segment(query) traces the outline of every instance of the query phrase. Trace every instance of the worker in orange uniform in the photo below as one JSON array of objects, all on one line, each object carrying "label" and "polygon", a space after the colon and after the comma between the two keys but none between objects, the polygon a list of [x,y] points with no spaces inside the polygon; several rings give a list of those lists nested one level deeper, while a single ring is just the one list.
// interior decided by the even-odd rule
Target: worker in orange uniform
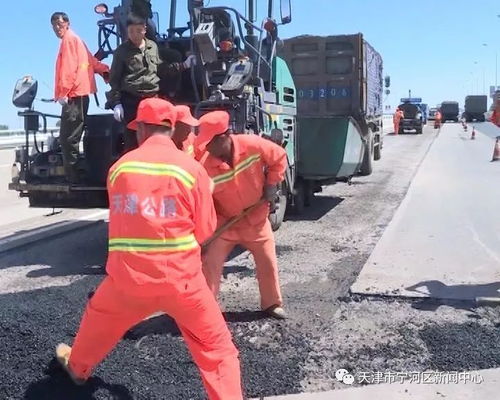
[{"label": "worker in orange uniform", "polygon": [[263,198],[267,200],[240,221],[235,224],[209,245],[203,258],[203,270],[210,288],[217,298],[224,264],[232,249],[239,244],[248,249],[253,255],[256,265],[256,273],[259,285],[262,310],[274,317],[281,319],[286,318],[279,284],[278,269],[274,237],[268,217],[269,211],[269,202],[274,202],[278,189],[278,184],[283,181],[287,163],[286,151],[275,143],[256,135],[234,134],[229,133],[229,114],[224,111],[215,111],[204,115],[200,119],[199,133],[196,139],[195,146],[201,154],[205,148],[208,154],[203,160],[203,165],[214,182],[214,197],[218,226],[222,225],[230,219],[240,214],[249,207],[257,203]]},{"label": "worker in orange uniform", "polygon": [[438,109],[435,114],[434,130],[435,129],[439,129],[441,126],[442,119],[442,115],[440,111]]},{"label": "worker in orange uniform", "polygon": [[51,24],[56,35],[61,41],[56,63],[54,100],[62,105],[61,121],[59,139],[61,146],[66,178],[70,183],[78,183],[80,179],[77,165],[79,150],[79,146],[89,106],[89,95],[97,92],[94,74],[100,74],[107,83],[109,76],[109,67],[96,59],[89,51],[85,44],[70,28],[70,23],[68,15],[62,12],[56,12],[51,17]]},{"label": "worker in orange uniform", "polygon": [[500,127],[500,100],[496,105],[491,117],[490,121],[497,126]]},{"label": "worker in orange uniform", "polygon": [[399,134],[400,121],[404,118],[404,111],[399,108],[398,107],[393,117],[394,129],[394,134],[397,135]]},{"label": "worker in orange uniform", "polygon": [[177,148],[194,157],[194,149],[195,135],[192,128],[199,126],[199,121],[195,118],[192,115],[189,107],[184,105],[180,105],[176,107],[177,113],[177,121],[175,125],[174,133],[172,139]]},{"label": "worker in orange uniform", "polygon": [[120,158],[110,169],[107,183],[110,205],[109,230],[109,253],[106,269],[108,274],[88,303],[72,348],[64,344],[57,345],[56,353],[57,359],[76,384],[83,384],[95,368],[115,346],[129,328],[158,311],[162,311],[174,318],[200,371],[209,399],[226,400],[242,400],[240,369],[238,353],[216,300],[208,287],[202,271],[200,244],[213,234],[216,224],[216,216],[209,186],[209,178],[202,166],[175,146],[171,138],[177,115],[176,107],[161,98],[148,98],[140,103],[136,120],[129,123],[129,128],[137,131],[139,147]]}]

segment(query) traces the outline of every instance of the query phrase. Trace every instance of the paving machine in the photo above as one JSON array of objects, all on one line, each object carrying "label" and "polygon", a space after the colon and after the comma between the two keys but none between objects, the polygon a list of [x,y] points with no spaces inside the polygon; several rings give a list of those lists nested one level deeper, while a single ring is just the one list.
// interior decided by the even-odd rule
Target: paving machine
[{"label": "paving machine", "polygon": [[[149,0],[122,0],[119,5],[111,9],[103,3],[97,5],[94,10],[103,18],[98,21],[99,48],[95,56],[102,60],[112,54],[119,44],[126,39],[126,19],[131,11],[148,19],[148,36],[157,42],[163,62],[183,61],[190,54],[196,55],[196,66],[175,76],[162,80],[160,89],[174,104],[188,104],[198,117],[211,110],[224,109],[230,113],[232,131],[243,134],[258,134],[281,145],[287,150],[289,166],[277,200],[281,205],[270,217],[275,229],[281,224],[288,203],[293,205],[296,149],[296,91],[290,71],[285,61],[277,56],[279,26],[291,22],[291,0],[268,0],[266,18],[257,25],[257,3],[253,0],[246,0],[246,15],[231,7],[205,7],[204,0],[186,0],[188,21],[182,26],[176,26],[178,15],[178,0],[170,0],[169,27],[165,33],[159,32],[159,15],[152,10]],[[62,165],[62,154],[56,137],[45,144],[39,144],[35,138],[39,128],[38,119],[42,117],[45,126],[47,117],[58,117],[35,111],[32,106],[37,87],[36,79],[18,80],[13,99],[14,106],[25,109],[18,114],[25,118],[26,144],[16,151],[16,164],[19,170],[8,187],[28,199],[31,207],[54,207],[81,208],[108,207],[106,180],[108,169],[122,155],[124,126],[116,122],[110,113],[88,115],[78,167],[81,171],[84,183],[76,185],[66,182]],[[276,7],[280,10],[280,21],[274,17]],[[34,146],[30,146],[30,135],[34,138]]]}]

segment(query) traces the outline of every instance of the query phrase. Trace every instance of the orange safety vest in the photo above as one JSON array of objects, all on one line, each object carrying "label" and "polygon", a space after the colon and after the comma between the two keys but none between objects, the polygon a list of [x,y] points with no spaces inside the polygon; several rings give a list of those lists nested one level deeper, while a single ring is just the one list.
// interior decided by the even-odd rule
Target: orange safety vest
[{"label": "orange safety vest", "polygon": [[[210,155],[203,157],[203,165],[214,182],[214,191],[213,195],[218,219],[219,226],[229,219],[240,214],[244,210],[259,201],[263,195],[263,188],[265,184],[277,184],[283,181],[287,165],[287,158],[286,151],[278,145],[257,135],[245,134],[231,134],[234,148],[233,166],[230,166],[225,162]],[[257,225],[265,221],[269,213],[269,204],[264,204],[235,225],[234,229],[244,228],[247,224]],[[266,167],[267,173],[263,173]]]},{"label": "orange safety vest", "polygon": [[96,59],[89,51],[85,44],[72,30],[68,30],[62,38],[56,62],[55,79],[55,87],[54,98],[59,99],[65,97],[69,98],[89,95],[97,92],[94,73],[102,74],[109,71],[109,67]]},{"label": "orange safety vest", "polygon": [[200,244],[212,235],[216,226],[216,216],[210,188],[210,179],[202,166],[177,148],[171,139],[165,136],[156,135],[149,138],[138,148],[126,154],[111,167],[108,177],[108,188],[110,209],[109,230],[109,253],[106,270],[118,286],[129,293],[139,296],[157,296],[165,293],[167,287],[178,282],[183,282],[201,272]]}]

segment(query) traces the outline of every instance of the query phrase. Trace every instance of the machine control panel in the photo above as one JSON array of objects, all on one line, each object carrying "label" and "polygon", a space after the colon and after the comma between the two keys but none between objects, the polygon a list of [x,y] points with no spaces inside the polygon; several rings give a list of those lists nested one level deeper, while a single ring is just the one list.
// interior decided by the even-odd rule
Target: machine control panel
[{"label": "machine control panel", "polygon": [[221,89],[226,92],[231,92],[242,91],[245,85],[250,79],[252,76],[253,67],[253,63],[247,58],[242,58],[237,61],[232,63],[227,74],[225,79],[222,85]]}]

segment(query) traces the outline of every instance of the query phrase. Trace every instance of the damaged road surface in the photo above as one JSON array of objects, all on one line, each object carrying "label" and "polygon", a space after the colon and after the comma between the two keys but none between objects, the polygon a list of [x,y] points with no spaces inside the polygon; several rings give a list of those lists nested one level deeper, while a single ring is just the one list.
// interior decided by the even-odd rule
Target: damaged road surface
[{"label": "damaged road surface", "polygon": [[[374,172],[370,177],[354,179],[353,185],[338,184],[320,193],[301,218],[288,220],[276,234],[282,289],[290,319],[283,321],[268,319],[259,312],[259,298],[251,256],[246,251],[236,255],[226,263],[220,301],[241,357],[244,388],[248,398],[345,388],[334,375],[341,367],[355,374],[364,371],[466,371],[500,367],[500,314],[493,308],[476,309],[466,303],[447,303],[440,301],[357,296],[349,297],[349,291],[403,199],[415,174],[438,133],[427,127],[423,135],[386,136],[382,160],[375,164]],[[131,329],[117,347],[97,369],[89,382],[84,387],[74,387],[53,361],[53,350],[59,342],[72,343],[88,294],[103,279],[106,256],[106,223],[94,225],[2,254],[0,262],[0,399],[204,399],[205,397],[199,374],[174,323],[166,316],[157,316]],[[445,126],[441,134],[460,127],[451,124]]]}]

